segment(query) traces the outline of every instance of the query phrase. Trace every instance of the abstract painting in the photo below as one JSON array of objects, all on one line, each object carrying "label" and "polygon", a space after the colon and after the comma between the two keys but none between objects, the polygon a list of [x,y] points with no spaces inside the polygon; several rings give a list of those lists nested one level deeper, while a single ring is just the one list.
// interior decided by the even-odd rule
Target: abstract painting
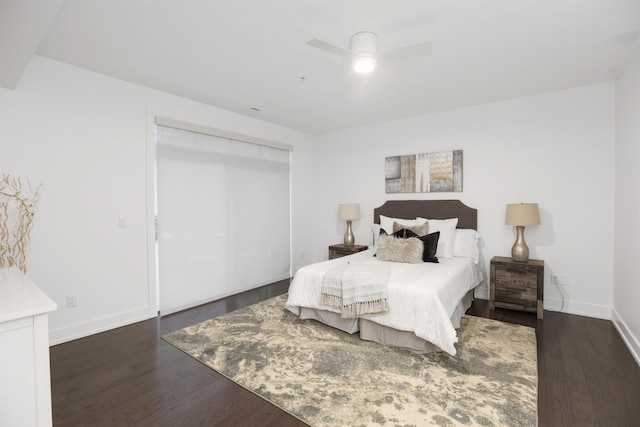
[{"label": "abstract painting", "polygon": [[385,181],[386,193],[412,193],[435,192],[462,192],[463,174],[463,150],[454,150],[420,154],[388,157],[385,160]]}]

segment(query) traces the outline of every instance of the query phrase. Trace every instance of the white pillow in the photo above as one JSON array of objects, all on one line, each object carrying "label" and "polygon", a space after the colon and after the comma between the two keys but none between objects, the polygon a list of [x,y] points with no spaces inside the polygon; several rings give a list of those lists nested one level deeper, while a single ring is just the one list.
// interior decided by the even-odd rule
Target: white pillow
[{"label": "white pillow", "polygon": [[[438,241],[438,245],[436,255],[439,258],[453,258],[453,250],[455,238],[455,232],[458,221],[458,218],[453,218],[444,220],[432,219],[427,219],[428,223],[428,233],[432,233],[440,230],[440,236]],[[424,220],[424,218],[418,218],[418,220]]]},{"label": "white pillow", "polygon": [[403,219],[397,218],[387,217],[383,215],[380,215],[380,225],[383,230],[389,235],[393,234],[393,223],[396,222],[404,226],[411,226],[422,225],[427,222],[427,219],[421,218],[416,218],[411,220],[407,219]]},{"label": "white pillow", "polygon": [[453,251],[453,257],[465,257],[473,259],[476,264],[479,262],[479,249],[478,244],[479,236],[477,231],[473,229],[456,229],[454,233],[455,235]]}]

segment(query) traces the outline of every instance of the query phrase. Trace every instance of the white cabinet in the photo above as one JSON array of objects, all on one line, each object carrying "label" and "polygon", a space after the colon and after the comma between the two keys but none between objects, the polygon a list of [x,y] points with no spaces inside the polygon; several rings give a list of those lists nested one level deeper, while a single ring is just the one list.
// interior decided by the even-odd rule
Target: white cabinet
[{"label": "white cabinet", "polygon": [[56,309],[56,304],[17,268],[2,268],[0,272],[0,426],[52,426],[49,350],[48,313]]}]

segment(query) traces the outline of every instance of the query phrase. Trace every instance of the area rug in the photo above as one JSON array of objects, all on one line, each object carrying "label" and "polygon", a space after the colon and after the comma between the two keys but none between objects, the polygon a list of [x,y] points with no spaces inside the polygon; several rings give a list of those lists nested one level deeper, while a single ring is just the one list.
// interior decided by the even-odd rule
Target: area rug
[{"label": "area rug", "polygon": [[451,356],[445,353],[422,355],[361,340],[357,334],[350,335],[312,320],[301,320],[285,309],[286,294],[163,336],[165,340],[233,381],[267,400],[312,426],[514,426],[537,426],[537,364],[535,329],[466,315],[458,332],[457,355]]}]

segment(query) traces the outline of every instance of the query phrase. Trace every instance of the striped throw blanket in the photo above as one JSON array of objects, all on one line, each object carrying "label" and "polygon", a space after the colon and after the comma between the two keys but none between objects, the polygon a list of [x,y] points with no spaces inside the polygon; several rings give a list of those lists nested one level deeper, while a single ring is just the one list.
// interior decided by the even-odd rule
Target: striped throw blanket
[{"label": "striped throw blanket", "polygon": [[388,311],[387,298],[387,286],[390,274],[390,267],[384,263],[374,262],[357,262],[341,264],[328,270],[324,275],[321,287],[321,304],[341,309],[341,318],[355,318],[361,315],[379,313]]}]

